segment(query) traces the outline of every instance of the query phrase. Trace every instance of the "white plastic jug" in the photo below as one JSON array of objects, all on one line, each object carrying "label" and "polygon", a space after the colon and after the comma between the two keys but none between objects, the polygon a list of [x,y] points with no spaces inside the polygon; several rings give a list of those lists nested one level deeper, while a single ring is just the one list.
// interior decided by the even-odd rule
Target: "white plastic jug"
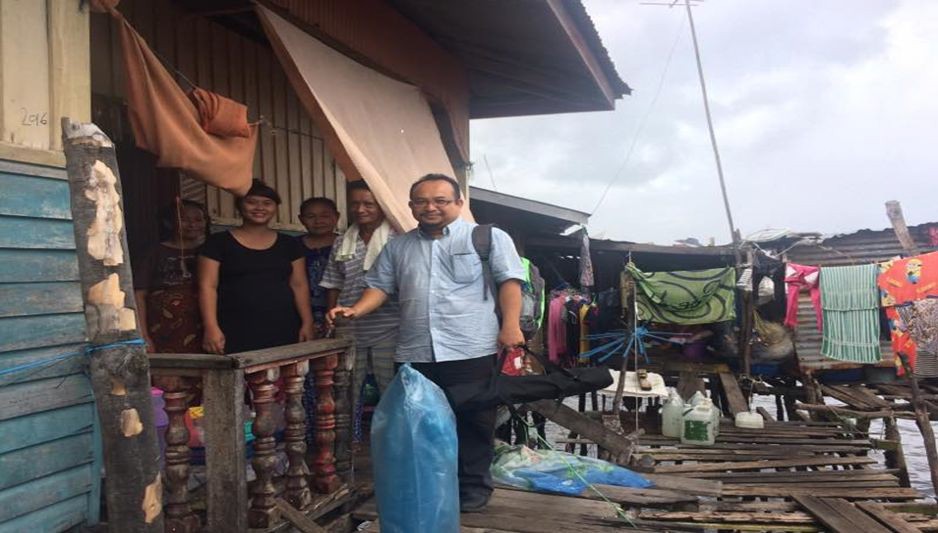
[{"label": "white plastic jug", "polygon": [[691,444],[707,446],[714,444],[716,436],[713,427],[713,416],[712,409],[704,405],[699,405],[686,411],[681,439],[682,444]]},{"label": "white plastic jug", "polygon": [[741,412],[736,414],[735,421],[735,426],[741,428],[745,428],[760,429],[764,428],[764,419],[760,414],[753,412]]},{"label": "white plastic jug", "polygon": [[661,431],[663,436],[675,438],[680,438],[684,423],[683,416],[685,409],[684,403],[680,396],[677,392],[672,390],[668,399],[662,407],[661,412]]},{"label": "white plastic jug", "polygon": [[719,427],[721,416],[721,411],[715,406],[710,398],[705,398],[698,404],[709,408],[710,409],[714,435],[717,436],[719,435]]},{"label": "white plastic jug", "polygon": [[692,406],[696,406],[700,404],[704,400],[708,397],[702,392],[698,390],[692,396],[687,403],[688,405]]}]

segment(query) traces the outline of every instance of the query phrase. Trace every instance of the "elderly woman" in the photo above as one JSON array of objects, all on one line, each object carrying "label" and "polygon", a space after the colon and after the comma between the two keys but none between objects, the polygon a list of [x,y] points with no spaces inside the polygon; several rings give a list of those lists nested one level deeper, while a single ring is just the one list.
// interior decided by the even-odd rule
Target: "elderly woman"
[{"label": "elderly woman", "polygon": [[225,354],[266,348],[314,339],[314,326],[310,304],[308,283],[303,249],[297,240],[268,227],[281,201],[277,192],[256,179],[247,194],[238,200],[237,206],[242,218],[241,227],[209,236],[203,248],[198,264],[198,277],[201,313],[204,325],[203,347],[208,353]]},{"label": "elderly woman", "polygon": [[202,325],[198,302],[198,288],[196,282],[196,259],[208,232],[208,217],[202,204],[181,199],[176,207],[166,210],[162,219],[163,229],[167,231],[166,239],[160,242],[150,250],[144,260],[135,264],[134,278],[138,317],[142,336],[146,342],[148,351],[160,353],[197,353],[201,351]]}]

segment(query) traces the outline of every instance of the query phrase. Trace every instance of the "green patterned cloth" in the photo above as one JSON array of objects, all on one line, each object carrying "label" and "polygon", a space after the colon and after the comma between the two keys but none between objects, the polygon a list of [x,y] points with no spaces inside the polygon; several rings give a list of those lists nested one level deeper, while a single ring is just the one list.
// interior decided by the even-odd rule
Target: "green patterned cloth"
[{"label": "green patterned cloth", "polygon": [[731,267],[696,271],[644,272],[638,269],[632,262],[625,267],[636,283],[636,299],[639,320],[660,323],[689,325],[721,322],[735,319],[735,271]]},{"label": "green patterned cloth", "polygon": [[823,316],[823,335],[821,349],[821,354],[834,359],[859,363],[876,363],[881,360],[879,307],[880,295],[877,285],[878,265],[860,265],[839,267],[822,267],[820,275],[821,304]]}]

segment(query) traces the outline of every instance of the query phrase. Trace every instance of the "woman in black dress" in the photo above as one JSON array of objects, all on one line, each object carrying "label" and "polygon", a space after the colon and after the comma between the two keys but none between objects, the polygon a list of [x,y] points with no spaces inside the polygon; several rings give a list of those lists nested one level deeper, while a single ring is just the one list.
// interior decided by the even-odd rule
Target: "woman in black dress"
[{"label": "woman in black dress", "polygon": [[203,347],[208,353],[229,354],[312,340],[314,327],[309,298],[309,290],[303,249],[296,239],[279,233],[268,227],[281,201],[276,191],[256,179],[250,191],[236,202],[243,221],[240,227],[210,236],[203,247],[198,266],[200,306],[204,326]]}]

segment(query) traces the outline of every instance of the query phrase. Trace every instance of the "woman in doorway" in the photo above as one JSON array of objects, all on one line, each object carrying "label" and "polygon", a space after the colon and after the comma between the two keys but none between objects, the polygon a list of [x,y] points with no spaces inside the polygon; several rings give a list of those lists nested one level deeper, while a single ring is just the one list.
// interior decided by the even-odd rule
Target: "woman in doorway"
[{"label": "woman in doorway", "polygon": [[300,206],[300,221],[307,230],[307,234],[302,235],[299,239],[303,246],[305,253],[307,276],[310,288],[310,299],[314,321],[319,329],[318,333],[321,338],[325,332],[325,315],[328,310],[327,303],[327,289],[319,285],[328,261],[336,236],[336,228],[339,217],[337,206],[333,200],[323,197],[313,197],[305,200]]},{"label": "woman in doorway", "polygon": [[208,232],[208,217],[203,205],[189,200],[177,200],[177,205],[166,212],[162,219],[162,229],[169,231],[168,238],[152,248],[136,270],[134,276],[138,318],[141,334],[146,343],[147,350],[152,353],[201,353],[202,325],[198,301],[198,288],[196,282],[196,259]]},{"label": "woman in doorway", "polygon": [[312,340],[314,325],[310,306],[309,291],[303,250],[297,241],[268,227],[281,201],[276,191],[256,179],[248,193],[236,202],[242,218],[241,227],[212,235],[207,239],[198,262],[200,306],[204,326],[203,347],[208,353],[228,354]]}]

